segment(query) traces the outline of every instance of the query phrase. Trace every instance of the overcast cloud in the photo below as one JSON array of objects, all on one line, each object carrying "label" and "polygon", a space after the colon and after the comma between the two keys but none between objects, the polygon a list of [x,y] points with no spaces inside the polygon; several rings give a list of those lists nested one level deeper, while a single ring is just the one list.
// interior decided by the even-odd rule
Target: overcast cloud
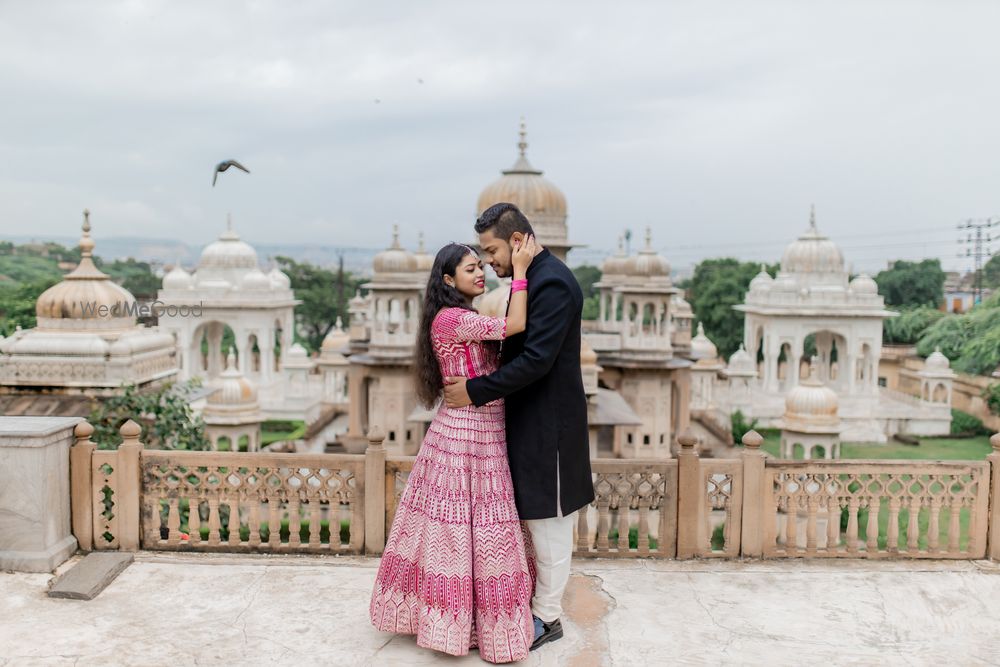
[{"label": "overcast cloud", "polygon": [[[678,267],[717,254],[776,260],[785,244],[805,228],[810,203],[816,203],[820,228],[836,238],[855,267],[876,267],[888,258],[938,256],[957,268],[954,225],[962,218],[1000,214],[1000,85],[1000,2],[515,2],[19,2],[0,0],[0,232],[6,234],[73,235],[83,207],[92,209],[96,235],[179,238],[196,245],[216,236],[230,210],[243,237],[253,242],[312,242],[350,246],[384,246],[396,221],[411,247],[420,228],[432,246],[469,235],[478,192],[514,161],[518,116],[527,116],[531,161],[568,195],[571,239],[594,248],[612,249],[619,230],[653,225],[656,246]],[[231,170],[211,189],[212,166],[224,158],[238,158],[254,172],[249,176]]]}]

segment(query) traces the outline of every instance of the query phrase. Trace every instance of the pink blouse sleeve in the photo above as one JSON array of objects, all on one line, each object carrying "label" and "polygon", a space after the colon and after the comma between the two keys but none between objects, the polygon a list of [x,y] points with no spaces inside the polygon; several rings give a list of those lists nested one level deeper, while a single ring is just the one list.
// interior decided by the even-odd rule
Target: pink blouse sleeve
[{"label": "pink blouse sleeve", "polygon": [[443,337],[451,338],[457,342],[492,340],[504,340],[506,332],[506,319],[487,316],[468,310],[460,308],[449,308],[442,311],[435,320],[434,325],[435,333]]}]

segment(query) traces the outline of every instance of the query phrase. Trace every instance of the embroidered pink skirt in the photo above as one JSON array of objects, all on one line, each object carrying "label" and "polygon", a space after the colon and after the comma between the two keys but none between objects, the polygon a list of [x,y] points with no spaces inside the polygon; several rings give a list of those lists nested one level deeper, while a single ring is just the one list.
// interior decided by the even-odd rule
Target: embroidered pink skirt
[{"label": "embroidered pink skirt", "polygon": [[517,514],[506,451],[503,401],[480,407],[453,409],[442,406],[430,425],[397,509],[376,579],[370,607],[371,622],[381,631],[415,634],[418,645],[454,655],[464,655],[476,645],[484,660],[496,663],[526,659],[534,635],[530,605],[534,580],[533,563],[526,550],[526,537]]}]

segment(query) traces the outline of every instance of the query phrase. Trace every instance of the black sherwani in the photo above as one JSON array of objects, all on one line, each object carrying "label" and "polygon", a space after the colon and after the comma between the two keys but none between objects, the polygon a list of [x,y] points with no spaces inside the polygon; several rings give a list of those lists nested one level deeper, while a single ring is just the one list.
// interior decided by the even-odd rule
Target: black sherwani
[{"label": "black sherwani", "polygon": [[594,500],[589,454],[587,409],[580,364],[582,293],[574,276],[565,264],[545,249],[533,259],[527,271],[528,287],[527,322],[525,332],[508,337],[502,344],[501,366],[495,373],[469,380],[466,386],[471,399],[477,407],[499,398],[506,398],[506,428],[508,453],[518,511],[523,521],[557,517],[557,492],[562,513],[566,516]]}]

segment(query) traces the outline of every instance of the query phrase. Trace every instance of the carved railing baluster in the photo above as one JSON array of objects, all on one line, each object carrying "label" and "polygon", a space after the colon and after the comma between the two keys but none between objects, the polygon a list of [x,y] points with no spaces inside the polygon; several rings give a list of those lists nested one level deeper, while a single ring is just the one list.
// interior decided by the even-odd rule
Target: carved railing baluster
[{"label": "carved railing baluster", "polygon": [[269,517],[268,522],[269,533],[268,546],[273,550],[279,548],[281,544],[280,532],[281,522],[281,501],[277,492],[269,489],[267,496]]},{"label": "carved railing baluster", "polygon": [[291,493],[289,498],[287,507],[289,530],[289,541],[288,546],[295,549],[301,545],[301,537],[300,532],[301,528],[300,505],[297,494]]},{"label": "carved railing baluster", "polygon": [[826,546],[826,551],[830,554],[834,554],[839,550],[840,524],[841,511],[837,496],[832,492],[826,499],[827,523]]},{"label": "carved railing baluster", "polygon": [[[311,498],[308,503],[309,509],[309,546],[317,551],[321,546],[321,510],[318,498]],[[339,525],[336,531],[331,524],[329,548],[335,552],[340,546],[339,531]]]},{"label": "carved railing baluster", "polygon": [[866,555],[870,556],[878,553],[879,517],[881,502],[879,496],[872,496],[868,498],[868,513],[866,531]]},{"label": "carved railing baluster", "polygon": [[950,499],[951,507],[948,536],[948,548],[949,552],[958,552],[960,547],[960,515],[962,507],[962,502],[960,498],[953,496]]},{"label": "carved railing baluster", "polygon": [[860,500],[857,496],[853,495],[848,499],[848,522],[846,539],[848,552],[853,555],[858,555],[860,549],[859,528],[858,516],[860,504]]},{"label": "carved railing baluster", "polygon": [[232,547],[240,546],[241,542],[240,527],[241,529],[240,512],[240,506],[238,500],[238,494],[234,491],[227,493],[227,498],[229,513],[227,525],[228,535],[227,544]]},{"label": "carved railing baluster", "polygon": [[208,499],[209,513],[208,525],[209,529],[208,539],[207,541],[210,546],[218,546],[221,542],[221,525],[219,509],[219,499],[216,494],[212,494]]},{"label": "carved railing baluster", "polygon": [[179,502],[178,498],[174,497],[169,499],[168,518],[168,545],[176,547],[180,541],[180,528]]},{"label": "carved railing baluster", "polygon": [[261,538],[260,499],[255,492],[248,500],[249,508],[249,514],[248,518],[249,532],[248,545],[251,547],[259,547],[261,543]]},{"label": "carved railing baluster", "polygon": [[916,553],[919,549],[919,525],[918,521],[921,505],[921,501],[919,496],[915,495],[910,498],[907,532],[907,551],[911,554]]},{"label": "carved railing baluster", "polygon": [[189,499],[188,538],[189,545],[193,547],[199,545],[201,541],[200,526],[201,528],[200,509],[201,498],[197,496],[194,496]]}]

